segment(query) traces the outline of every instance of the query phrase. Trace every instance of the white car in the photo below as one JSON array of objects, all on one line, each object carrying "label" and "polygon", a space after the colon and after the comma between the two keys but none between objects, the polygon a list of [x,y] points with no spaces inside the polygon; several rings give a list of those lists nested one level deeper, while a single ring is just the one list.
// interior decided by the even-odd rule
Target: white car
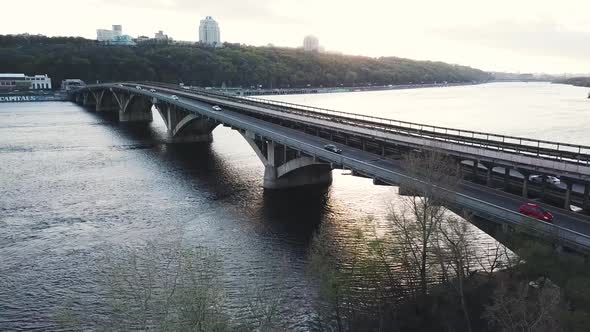
[{"label": "white car", "polygon": [[153,93],[157,92],[156,91],[155,89],[150,89],[149,91]]},{"label": "white car", "polygon": [[217,105],[213,105],[215,106],[212,106],[212,109],[216,111],[220,111],[223,109],[219,106]]},{"label": "white car", "polygon": [[123,87],[123,84],[118,84],[119,87]]},{"label": "white car", "polygon": [[[546,177],[545,175],[545,182],[549,184],[555,185],[559,185],[561,182],[559,178],[554,176],[547,175]],[[530,175],[529,178],[530,181],[536,183],[542,183],[543,181],[543,176],[541,175]]]},{"label": "white car", "polygon": [[143,89],[139,86],[136,86],[137,91],[138,90],[142,90]]},{"label": "white car", "polygon": [[179,100],[179,98],[175,95],[173,95],[172,94],[171,99],[175,100]]}]

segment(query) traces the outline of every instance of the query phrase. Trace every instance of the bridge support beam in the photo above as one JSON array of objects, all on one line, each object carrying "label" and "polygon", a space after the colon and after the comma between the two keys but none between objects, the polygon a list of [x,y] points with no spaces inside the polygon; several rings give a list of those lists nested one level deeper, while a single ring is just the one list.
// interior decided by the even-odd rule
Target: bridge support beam
[{"label": "bridge support beam", "polygon": [[490,187],[492,187],[493,183],[492,182],[493,169],[495,165],[493,163],[487,162],[479,162],[486,167],[486,185]]},{"label": "bridge support beam", "polygon": [[520,169],[516,169],[523,175],[523,182],[522,193],[522,197],[527,198],[528,198],[528,191],[529,181],[529,177],[531,173],[529,171],[522,169],[518,168]]},{"label": "bridge support beam", "polygon": [[568,179],[562,179],[562,181],[566,183],[566,189],[564,201],[564,209],[568,210],[569,211],[570,210],[571,200],[571,194],[573,186],[573,181],[572,181]]},{"label": "bridge support beam", "polygon": [[212,131],[218,124],[213,121],[183,109],[175,105],[166,103],[156,103],[155,106],[167,126],[168,138],[168,143],[207,143],[213,141]]},{"label": "bridge support beam", "polygon": [[122,107],[120,107],[119,112],[119,122],[150,122],[153,120],[151,111],[152,103],[148,98],[143,96],[130,94],[131,95],[121,95],[122,98],[121,103]]},{"label": "bridge support beam", "polygon": [[503,177],[504,183],[504,190],[507,191],[510,189],[510,168],[506,166],[504,166],[504,179]]},{"label": "bridge support beam", "polygon": [[303,156],[297,151],[291,149],[284,145],[271,141],[265,139],[250,132],[245,132],[241,134],[251,146],[265,166],[263,185],[264,189],[284,189],[314,185],[321,186],[327,186],[331,184],[332,180],[332,166],[328,163],[321,162],[310,156]]}]

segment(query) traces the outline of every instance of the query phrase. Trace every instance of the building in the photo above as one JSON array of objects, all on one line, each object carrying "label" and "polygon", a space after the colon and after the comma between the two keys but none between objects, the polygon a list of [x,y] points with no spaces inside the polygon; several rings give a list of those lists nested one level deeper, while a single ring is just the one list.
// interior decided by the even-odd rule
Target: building
[{"label": "building", "polygon": [[156,33],[154,39],[159,40],[168,40],[170,39],[167,34],[164,34],[162,30],[161,30]]},{"label": "building", "polygon": [[21,90],[44,90],[52,88],[51,79],[46,75],[37,75],[29,77],[24,74],[17,74],[7,73],[5,74],[0,74],[0,90],[6,91]]},{"label": "building", "polygon": [[221,45],[220,34],[220,30],[217,21],[213,20],[211,16],[207,16],[206,18],[200,21],[199,32],[199,42],[203,44],[215,47],[220,47]]},{"label": "building", "polygon": [[304,51],[311,52],[318,52],[320,48],[319,41],[317,37],[310,35],[306,35],[303,42],[303,47]]},{"label": "building", "polygon": [[85,82],[79,79],[66,79],[61,82],[61,90],[68,91],[76,90],[81,88],[85,86]]},{"label": "building", "polygon": [[102,29],[97,29],[97,41],[103,42],[107,44],[122,45],[136,45],[132,38],[128,35],[123,35],[122,30],[122,25],[113,25],[112,30]]},{"label": "building", "polygon": [[127,35],[120,35],[118,36],[114,36],[114,37],[111,41],[107,42],[108,44],[113,45],[121,45],[132,46],[136,45],[136,43],[131,36]]}]

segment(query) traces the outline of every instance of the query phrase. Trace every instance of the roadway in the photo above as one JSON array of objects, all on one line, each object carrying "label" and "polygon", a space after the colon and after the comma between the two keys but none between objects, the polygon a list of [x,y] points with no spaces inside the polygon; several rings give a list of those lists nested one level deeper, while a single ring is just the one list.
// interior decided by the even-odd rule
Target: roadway
[{"label": "roadway", "polygon": [[[211,104],[189,98],[190,94],[172,90],[161,92],[162,88],[154,87],[158,92],[149,94],[162,100],[172,103],[236,128],[251,130],[298,150],[314,155],[333,163],[347,167],[360,164],[369,165],[371,169],[379,170],[380,179],[393,184],[398,183],[399,175],[404,173],[399,161],[383,158],[375,154],[340,144],[290,128],[285,127],[229,110],[215,111],[211,109]],[[462,181],[454,191],[467,196],[513,211],[518,211],[519,206],[526,201],[521,197],[484,186]],[[590,236],[590,217],[539,203],[535,202],[554,214],[554,224],[573,231]],[[327,144],[334,144],[343,150],[341,154],[335,154],[322,148]],[[171,91],[178,96],[179,100],[173,100],[170,96]],[[391,175],[388,179],[387,173]]]}]

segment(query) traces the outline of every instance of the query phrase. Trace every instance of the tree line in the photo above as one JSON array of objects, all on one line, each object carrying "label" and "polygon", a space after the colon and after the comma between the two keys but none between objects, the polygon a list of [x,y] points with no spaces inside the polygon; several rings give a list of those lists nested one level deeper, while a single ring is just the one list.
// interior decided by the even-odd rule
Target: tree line
[{"label": "tree line", "polygon": [[0,72],[20,72],[28,74],[47,74],[53,79],[53,86],[59,86],[61,80],[68,78],[79,78],[87,82],[131,80],[189,84],[199,86],[219,86],[242,87],[261,86],[265,88],[279,88],[313,86],[320,87],[402,84],[480,82],[492,79],[490,74],[474,68],[432,61],[417,61],[394,57],[373,58],[369,57],[307,52],[300,49],[273,47],[257,47],[226,43],[220,48],[213,48],[200,45],[179,45],[167,43],[147,43],[132,47],[107,45],[83,38],[34,36],[28,35],[0,35]]}]

